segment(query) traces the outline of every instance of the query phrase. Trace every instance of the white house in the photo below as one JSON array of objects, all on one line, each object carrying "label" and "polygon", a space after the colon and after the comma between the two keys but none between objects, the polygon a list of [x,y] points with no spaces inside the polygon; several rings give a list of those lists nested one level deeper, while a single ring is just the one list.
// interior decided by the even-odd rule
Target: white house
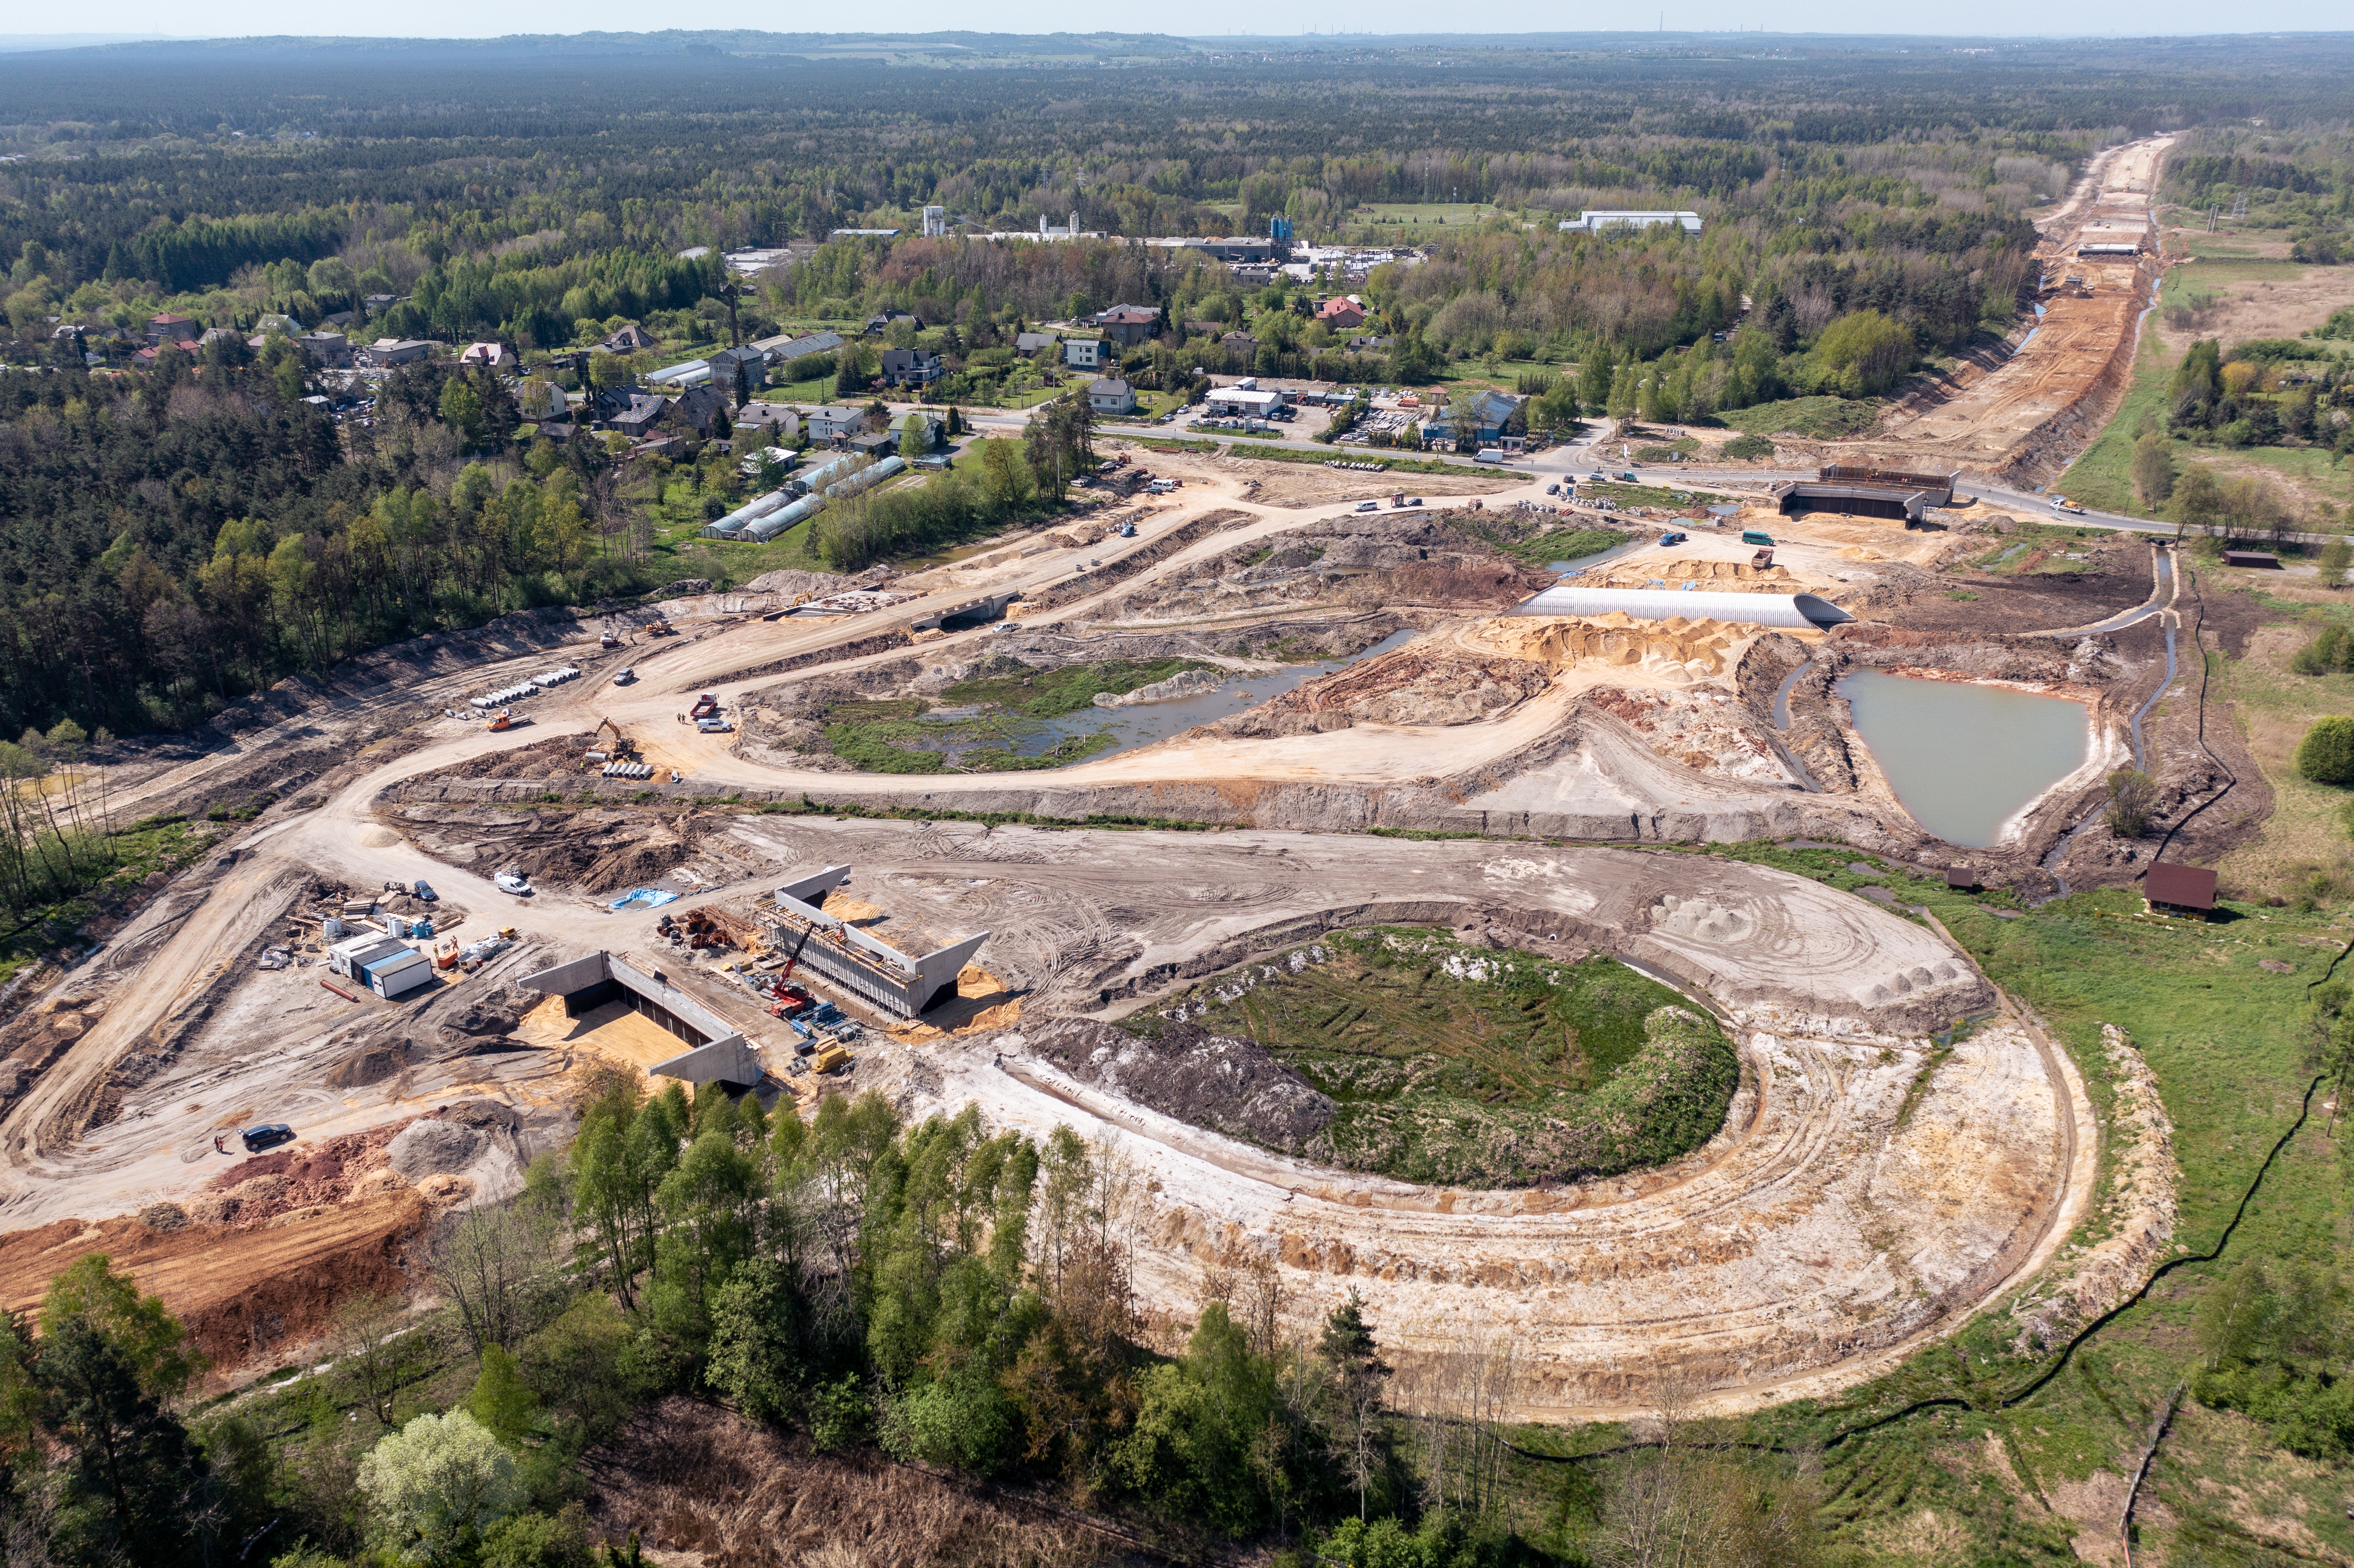
[{"label": "white house", "polygon": [[1129,383],[1118,377],[1105,377],[1090,383],[1087,394],[1090,409],[1097,414],[1126,415],[1135,411],[1137,403],[1133,389]]},{"label": "white house", "polygon": [[1065,363],[1072,368],[1089,369],[1097,368],[1103,362],[1106,344],[1102,340],[1073,339],[1065,341]]}]

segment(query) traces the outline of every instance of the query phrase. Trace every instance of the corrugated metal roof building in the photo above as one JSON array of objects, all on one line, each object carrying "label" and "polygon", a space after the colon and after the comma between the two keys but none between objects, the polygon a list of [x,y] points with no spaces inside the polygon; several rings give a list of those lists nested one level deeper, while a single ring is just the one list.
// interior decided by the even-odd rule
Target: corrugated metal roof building
[{"label": "corrugated metal roof building", "polygon": [[1800,630],[1819,630],[1853,620],[1854,617],[1827,599],[1812,594],[1782,595],[1714,591],[1605,588],[1564,583],[1542,591],[1513,609],[1512,614],[1585,619],[1616,613],[1640,620],[1705,620]]}]

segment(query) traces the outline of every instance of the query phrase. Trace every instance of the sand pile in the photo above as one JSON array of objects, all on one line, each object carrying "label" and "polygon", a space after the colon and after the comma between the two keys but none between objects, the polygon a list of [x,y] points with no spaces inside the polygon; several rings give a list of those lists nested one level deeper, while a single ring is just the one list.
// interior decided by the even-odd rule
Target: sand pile
[{"label": "sand pile", "polygon": [[1615,612],[1587,619],[1501,618],[1479,630],[1479,641],[1501,652],[1557,671],[1579,664],[1637,669],[1663,684],[1679,685],[1719,676],[1729,667],[1731,653],[1756,635],[1756,630],[1708,620],[1638,620]]},{"label": "sand pile", "polygon": [[431,1200],[446,1202],[467,1196],[491,1202],[520,1190],[529,1154],[516,1113],[492,1101],[471,1100],[442,1107],[408,1126],[385,1151],[391,1169]]}]

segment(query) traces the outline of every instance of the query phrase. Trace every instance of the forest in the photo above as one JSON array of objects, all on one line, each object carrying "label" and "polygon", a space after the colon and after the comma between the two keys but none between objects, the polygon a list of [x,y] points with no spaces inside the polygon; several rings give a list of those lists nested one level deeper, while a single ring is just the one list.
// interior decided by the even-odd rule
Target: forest
[{"label": "forest", "polygon": [[[0,733],[176,729],[279,679],[415,632],[654,587],[646,504],[663,484],[592,444],[531,443],[511,380],[432,364],[392,378],[371,421],[330,419],[290,335],[332,320],[353,335],[504,341],[530,357],[577,349],[633,322],[665,344],[703,344],[909,311],[884,341],[943,353],[942,401],[996,399],[1025,323],[1132,302],[1161,312],[1162,332],[1119,364],[1139,387],[1183,393],[1212,372],[1407,382],[1458,367],[1519,377],[1538,429],[1597,412],[1695,420],[1787,397],[1865,397],[2013,323],[2034,280],[2027,212],[2061,193],[2098,147],[2160,125],[2193,132],[2173,179],[2188,198],[2237,187],[2296,209],[2315,244],[2334,244],[2349,198],[2345,136],[2321,117],[2348,48],[2334,40],[1904,46],[1838,39],[1773,51],[1707,38],[1580,37],[1228,52],[1170,38],[900,39],[888,64],[822,37],[712,33],[453,43],[246,40],[0,56],[0,302],[14,337],[0,380]],[[1370,319],[1353,343],[1311,317],[1313,289],[1247,287],[1196,254],[1108,242],[1049,246],[832,237],[834,228],[899,228],[931,203],[962,224],[1026,227],[1042,212],[1120,236],[1251,232],[1280,214],[1306,238],[1394,243],[1401,203],[1464,207],[1363,282]],[[1013,452],[989,474],[843,513],[811,553],[854,566],[1056,503]],[[1704,232],[1609,239],[1556,232],[1554,218],[1615,203],[1700,209]],[[217,341],[133,363],[150,317],[170,313]],[[2221,381],[2177,415],[2261,443]],[[736,291],[716,250],[750,244],[790,252]],[[820,370],[842,395],[873,379],[864,342]],[[697,493],[726,500],[735,476],[696,455]],[[2261,94],[2270,130],[2233,126]],[[440,97],[423,104],[403,84],[429,73]]]}]

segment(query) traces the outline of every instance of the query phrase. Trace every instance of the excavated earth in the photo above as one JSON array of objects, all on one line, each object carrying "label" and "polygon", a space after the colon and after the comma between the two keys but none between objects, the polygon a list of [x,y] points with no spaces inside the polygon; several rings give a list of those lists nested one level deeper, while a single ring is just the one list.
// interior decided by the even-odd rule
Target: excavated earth
[{"label": "excavated earth", "polygon": [[[811,1092],[883,1091],[911,1117],[977,1103],[993,1124],[1042,1135],[1065,1123],[1125,1150],[1137,1172],[1137,1282],[1145,1305],[1190,1315],[1206,1272],[1271,1259],[1304,1327],[1355,1289],[1394,1363],[1511,1343],[1522,1373],[1511,1407],[1531,1418],[1628,1411],[1656,1400],[1665,1378],[1702,1389],[1720,1409],[1833,1393],[2026,1283],[2088,1203],[2098,1141],[2077,1073],[1925,922],[1802,878],[1693,851],[1761,836],[1825,839],[1935,868],[1963,859],[2032,895],[2139,869],[2104,828],[2066,838],[2131,751],[2128,720],[2164,679],[2163,630],[2077,631],[2142,605],[2154,592],[2147,549],[2089,550],[2080,571],[1973,571],[2008,525],[1999,508],[1959,508],[1914,532],[1865,520],[1752,510],[1673,550],[1648,539],[1586,581],[1823,595],[1859,618],[1825,633],[1702,620],[1559,619],[1511,613],[1553,575],[1520,559],[1536,533],[1608,517],[1556,515],[1521,474],[1466,476],[1522,501],[1443,512],[1316,514],[1246,494],[1235,475],[1198,462],[1177,496],[889,582],[916,598],[871,615],[786,615],[801,580],[708,593],[706,584],[624,619],[535,613],[474,638],[387,650],[324,682],[292,683],[205,736],[120,758],[122,798],[144,811],[239,800],[260,810],[200,865],[125,910],[102,946],[0,1024],[0,1268],[11,1301],[78,1248],[104,1246],[202,1324],[224,1367],[258,1361],[351,1288],[390,1281],[438,1213],[514,1191],[524,1161],[563,1139],[583,1085],[619,1065],[643,1067],[673,1049],[661,1031],[623,1008],[578,1020],[512,982],[555,960],[603,948],[658,967],[723,1018],[806,1100]],[[1703,1148],[1659,1169],[1500,1191],[1417,1185],[1353,1174],[1307,1159],[1331,1103],[1250,1042],[1166,1033],[1156,1042],[1108,1031],[1114,1020],[1193,982],[1346,925],[1431,924],[1517,950],[1611,955],[1681,991],[1719,1019],[1741,1062],[1725,1124]],[[618,892],[646,886],[737,920],[783,876],[831,864],[854,867],[861,925],[928,951],[953,934],[987,931],[971,995],[937,1029],[869,1033],[854,1062],[827,1081],[788,1076],[785,1029],[707,959],[664,945],[651,911],[610,907]],[[1212,679],[1347,660],[1277,698],[1205,726],[1068,767],[992,776],[862,774],[811,746],[829,703],[929,702],[960,682],[1080,664],[1182,662],[1181,697]],[[2001,683],[2084,701],[2093,755],[2015,823],[2003,845],[1961,857],[1906,815],[1857,736],[1838,678],[1858,669]],[[352,889],[429,879],[470,941],[513,923],[524,937],[476,974],[398,1003],[330,991],[316,967],[315,935],[291,926],[323,877]],[[2144,727],[2177,824],[2211,793],[2214,768],[2170,702]],[[492,735],[464,703],[561,660],[588,677],[524,705],[529,724]],[[278,1163],[231,1161],[212,1139],[254,1120],[289,1120],[302,1139]],[[858,811],[1172,822],[1193,832],[885,821]],[[642,746],[656,776],[603,779],[581,756],[608,721]],[[720,692],[737,727],[698,734],[676,717],[703,691]],[[1013,628],[960,629],[976,601],[1008,602]],[[256,967],[267,947],[311,940],[309,966]],[[1777,564],[1760,572],[1740,527],[1769,525]],[[1946,1054],[1930,1040],[1960,1016],[1988,1019]],[[526,870],[539,888],[514,898],[491,883],[498,868]]]}]

